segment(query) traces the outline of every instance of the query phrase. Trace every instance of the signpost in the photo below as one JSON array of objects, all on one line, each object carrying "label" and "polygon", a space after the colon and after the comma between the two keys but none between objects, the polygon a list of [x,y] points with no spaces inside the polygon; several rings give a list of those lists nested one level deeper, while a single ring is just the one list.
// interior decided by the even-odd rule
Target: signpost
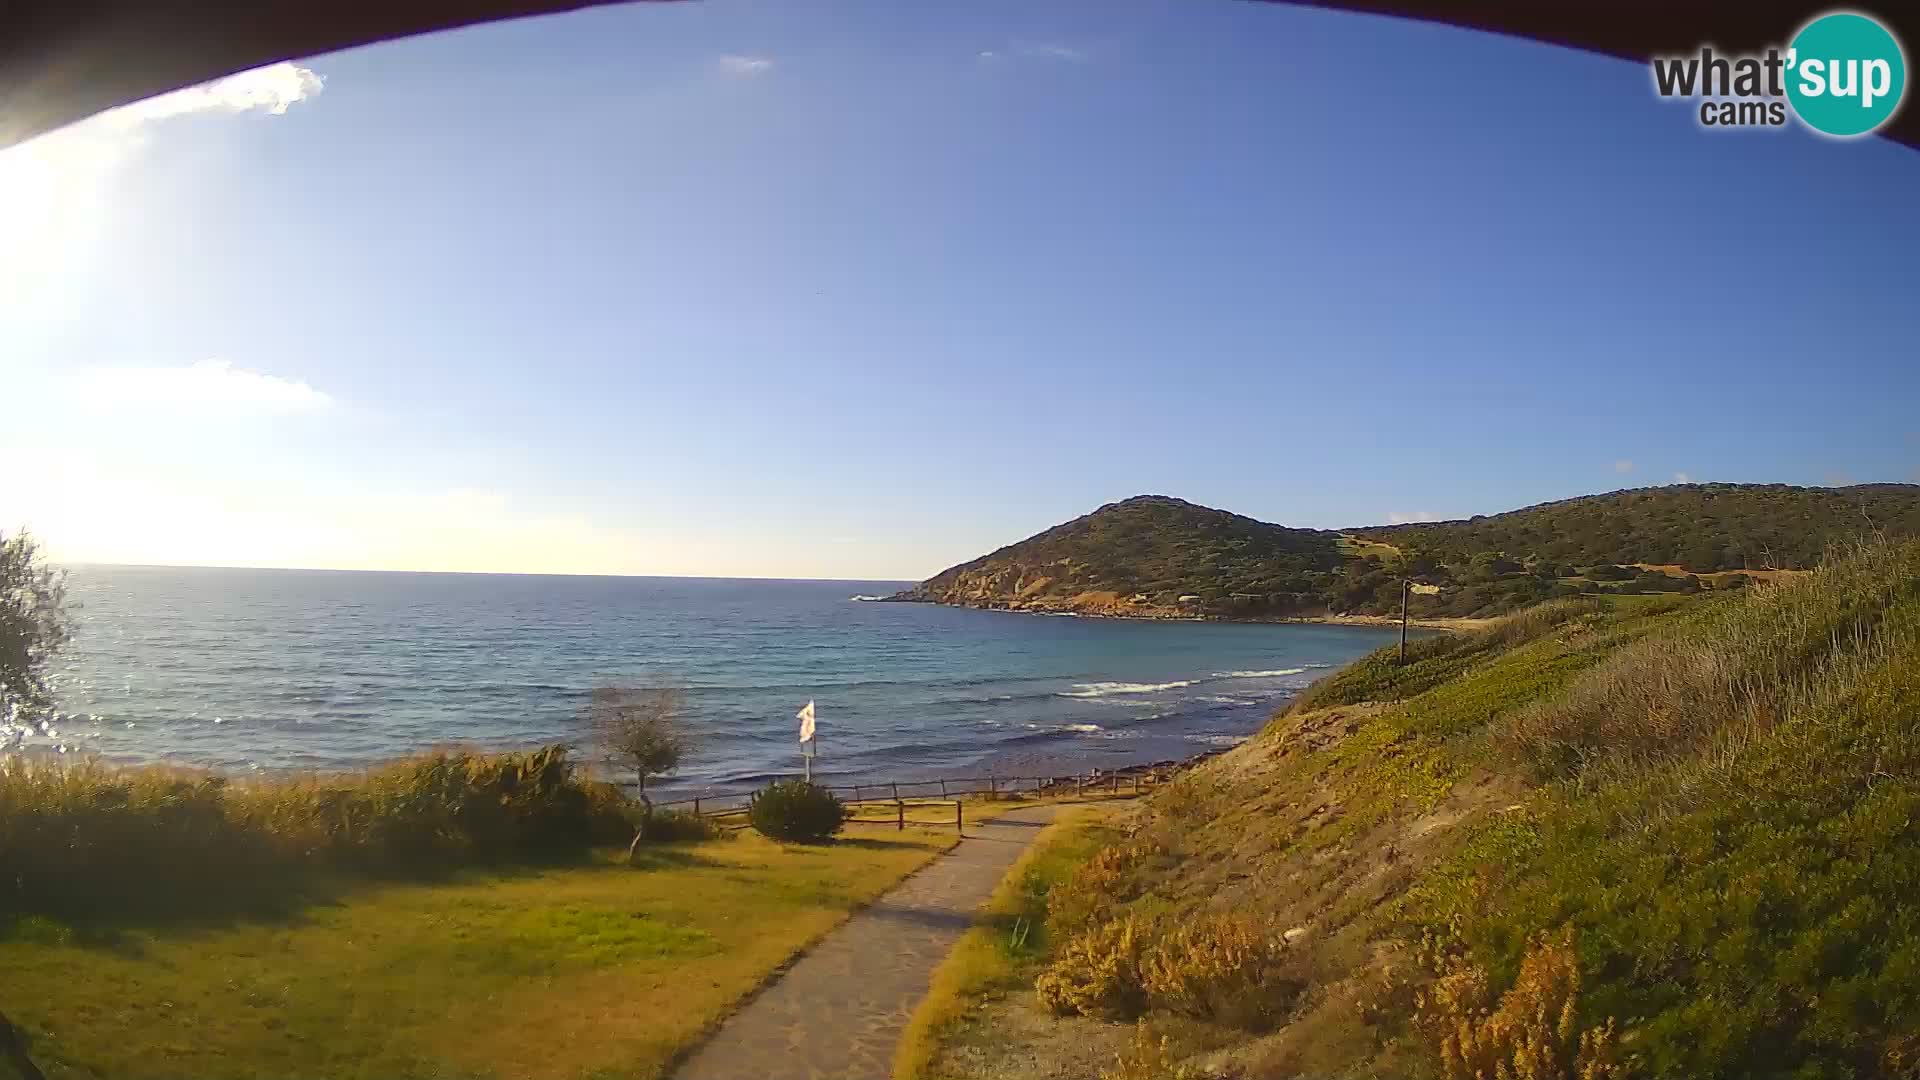
[{"label": "signpost", "polygon": [[1441,591],[1441,586],[1414,581],[1410,578],[1403,578],[1398,666],[1405,666],[1408,626],[1408,601],[1410,592],[1425,595],[1438,595]]},{"label": "signpost", "polygon": [[1405,663],[1408,623],[1408,603],[1409,593],[1412,583],[1410,579],[1403,579],[1398,664],[1403,667]]}]

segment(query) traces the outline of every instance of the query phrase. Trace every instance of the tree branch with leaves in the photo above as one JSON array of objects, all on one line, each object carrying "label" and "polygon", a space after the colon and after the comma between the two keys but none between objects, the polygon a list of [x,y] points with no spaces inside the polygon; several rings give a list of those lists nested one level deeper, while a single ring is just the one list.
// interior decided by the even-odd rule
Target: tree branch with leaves
[{"label": "tree branch with leaves", "polygon": [[68,640],[71,629],[66,610],[64,573],[48,565],[32,537],[24,532],[0,533],[0,751],[20,741],[37,727],[44,731],[56,707],[48,670],[51,659]]},{"label": "tree branch with leaves", "polygon": [[594,689],[587,705],[587,723],[595,748],[609,768],[634,776],[643,811],[628,852],[631,860],[644,838],[654,810],[648,790],[649,781],[673,773],[693,750],[696,743],[685,721],[685,691],[678,686],[661,685],[641,688],[609,686]]}]

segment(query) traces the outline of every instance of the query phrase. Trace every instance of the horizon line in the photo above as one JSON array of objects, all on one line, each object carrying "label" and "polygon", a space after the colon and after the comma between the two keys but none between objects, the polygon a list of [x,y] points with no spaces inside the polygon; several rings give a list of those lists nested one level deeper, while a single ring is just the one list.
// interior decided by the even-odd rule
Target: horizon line
[{"label": "horizon line", "polygon": [[748,581],[871,584],[914,584],[927,579],[889,578],[787,577],[763,575],[632,574],[549,571],[511,571],[438,570],[242,565],[182,564],[52,560],[59,569],[96,568],[186,570],[250,570],[278,572],[327,573],[412,574],[455,576],[489,576],[652,579],[698,581]]}]

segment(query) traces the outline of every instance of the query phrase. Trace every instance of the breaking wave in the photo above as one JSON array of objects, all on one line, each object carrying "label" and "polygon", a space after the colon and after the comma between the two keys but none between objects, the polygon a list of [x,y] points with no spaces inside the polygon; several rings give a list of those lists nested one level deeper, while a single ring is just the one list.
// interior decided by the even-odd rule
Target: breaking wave
[{"label": "breaking wave", "polygon": [[1098,698],[1119,695],[1144,694],[1182,688],[1193,685],[1194,680],[1178,680],[1162,683],[1099,682],[1076,684],[1073,690],[1059,692],[1058,696],[1074,698]]}]

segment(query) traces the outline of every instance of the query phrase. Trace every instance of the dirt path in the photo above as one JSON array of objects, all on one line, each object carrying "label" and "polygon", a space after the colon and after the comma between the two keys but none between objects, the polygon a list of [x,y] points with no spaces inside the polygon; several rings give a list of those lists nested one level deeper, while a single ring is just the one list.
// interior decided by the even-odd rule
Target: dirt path
[{"label": "dirt path", "polygon": [[926,992],[931,972],[949,951],[1009,867],[1056,812],[1053,806],[1018,809],[987,823],[967,826],[965,840],[839,927],[722,1025],[718,1032],[671,1075],[680,1080],[888,1080],[895,1046],[910,1014]]}]

